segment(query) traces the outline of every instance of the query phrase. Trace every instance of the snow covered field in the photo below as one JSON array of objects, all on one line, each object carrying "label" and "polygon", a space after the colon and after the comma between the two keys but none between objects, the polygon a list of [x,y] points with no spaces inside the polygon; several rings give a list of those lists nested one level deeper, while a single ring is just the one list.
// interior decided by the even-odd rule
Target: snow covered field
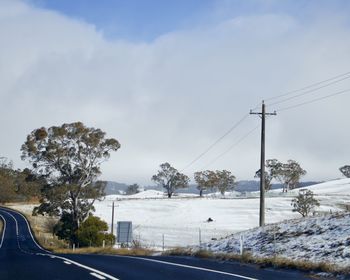
[{"label": "snow covered field", "polygon": [[[302,217],[299,213],[292,212],[291,199],[299,192],[295,190],[283,196],[278,190],[268,192],[266,200],[266,223],[270,224],[287,220],[284,224],[266,226],[264,231],[258,228],[259,206],[259,193],[248,193],[242,197],[237,193],[227,194],[228,199],[222,199],[220,195],[201,198],[191,195],[179,195],[171,199],[165,198],[162,192],[151,190],[130,196],[114,195],[107,196],[103,201],[95,203],[96,210],[95,214],[111,224],[111,207],[113,200],[118,207],[115,208],[115,221],[132,221],[134,229],[134,239],[140,240],[142,245],[162,249],[163,235],[166,248],[178,246],[199,246],[199,228],[201,232],[201,241],[212,250],[222,252],[239,252],[239,242],[240,232],[244,231],[245,249],[259,256],[270,255],[274,253],[291,258],[301,258],[320,261],[324,260],[334,262],[342,266],[350,265],[350,214],[324,217],[312,217],[301,222],[293,219]],[[350,205],[350,179],[341,179],[307,187],[315,193],[321,204],[317,211],[326,213],[344,211],[344,205]],[[15,208],[30,214],[34,205],[16,205]],[[208,223],[207,220],[210,216],[215,221]],[[275,234],[276,242],[272,241]],[[218,241],[211,241],[215,237]]]},{"label": "snow covered field", "polygon": [[[171,199],[164,198],[162,192],[149,190],[132,196],[109,195],[103,200],[95,204],[96,212],[95,214],[110,224],[111,218],[111,210],[112,200],[118,206],[115,210],[115,221],[132,221],[134,229],[134,239],[140,240],[143,245],[161,248],[163,235],[165,247],[197,245],[201,242],[208,242],[213,238],[221,238],[233,233],[251,229],[258,226],[259,208],[259,202],[258,193],[247,194],[247,198],[238,197],[237,193],[232,194],[230,199],[215,198],[211,197],[201,198],[191,195],[180,195]],[[350,204],[350,179],[342,179],[307,187],[315,193],[322,204],[318,211],[332,213],[343,210],[343,204]],[[279,222],[288,219],[299,218],[300,214],[292,212],[291,201],[297,190],[291,192],[284,196],[277,190],[267,194],[266,203],[266,224]],[[207,222],[207,218],[212,218],[214,222]]]}]

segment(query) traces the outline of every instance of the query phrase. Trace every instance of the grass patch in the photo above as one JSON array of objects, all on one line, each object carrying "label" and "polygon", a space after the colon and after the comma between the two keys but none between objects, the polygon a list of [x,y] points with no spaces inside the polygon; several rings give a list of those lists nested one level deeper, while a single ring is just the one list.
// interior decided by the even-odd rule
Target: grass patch
[{"label": "grass patch", "polygon": [[110,246],[102,247],[93,247],[77,248],[73,251],[69,246],[69,244],[65,241],[57,238],[53,233],[53,226],[57,223],[58,219],[46,216],[39,215],[37,216],[32,216],[31,211],[24,211],[18,207],[14,204],[8,206],[8,207],[22,213],[27,219],[29,223],[32,230],[34,236],[36,240],[42,247],[55,253],[64,254],[96,254],[123,255],[142,256],[146,256],[154,254],[154,251],[150,250],[146,248],[142,248],[137,242],[132,244],[133,248],[114,248]]},{"label": "grass patch", "polygon": [[243,253],[243,255],[227,253],[216,253],[206,250],[194,250],[186,248],[176,248],[164,252],[163,255],[168,256],[190,256],[210,259],[219,260],[240,262],[242,263],[258,265],[262,268],[271,267],[275,268],[296,269],[305,272],[312,272],[316,273],[323,272],[330,273],[336,275],[342,275],[350,273],[350,268],[342,268],[334,264],[324,262],[316,263],[304,260],[294,260],[281,257],[277,256],[271,257],[257,257],[248,252]]},{"label": "grass patch", "polygon": [[142,248],[119,248],[107,247],[103,248],[99,247],[87,247],[85,248],[78,248],[73,251],[72,249],[55,249],[54,251],[55,253],[64,254],[90,254],[111,255],[121,255],[140,256],[148,256],[154,254],[154,251],[148,249]]}]

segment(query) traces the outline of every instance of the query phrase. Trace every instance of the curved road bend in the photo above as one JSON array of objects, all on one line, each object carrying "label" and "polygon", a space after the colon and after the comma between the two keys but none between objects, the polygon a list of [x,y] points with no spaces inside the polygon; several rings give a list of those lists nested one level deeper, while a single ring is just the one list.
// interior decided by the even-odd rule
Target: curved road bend
[{"label": "curved road bend", "polygon": [[0,217],[4,222],[3,232],[0,238],[0,279],[27,280],[32,279],[59,280],[83,279],[138,280],[219,280],[253,280],[257,279],[280,280],[299,279],[297,280],[312,279],[300,273],[292,271],[260,269],[256,267],[229,262],[221,262],[185,257],[149,257],[145,258],[139,257],[95,255],[58,255],[45,250],[38,245],[33,237],[27,221],[19,212],[0,207]]}]

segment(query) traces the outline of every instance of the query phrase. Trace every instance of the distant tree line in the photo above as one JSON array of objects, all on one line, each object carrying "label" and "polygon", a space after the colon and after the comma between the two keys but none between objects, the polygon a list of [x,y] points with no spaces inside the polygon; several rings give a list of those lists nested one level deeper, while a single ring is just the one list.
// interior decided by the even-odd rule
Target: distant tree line
[{"label": "distant tree line", "polygon": [[37,200],[40,195],[40,190],[43,186],[43,182],[37,179],[33,173],[28,169],[21,170],[19,169],[14,169],[12,161],[11,161],[5,157],[0,157],[0,203],[15,202],[20,202],[24,201]]},{"label": "distant tree line", "polygon": [[[197,184],[197,188],[199,191],[201,196],[203,195],[203,191],[208,190],[218,190],[222,194],[229,190],[233,190],[235,183],[235,176],[232,175],[230,171],[225,170],[221,170],[213,171],[208,170],[206,171],[199,171],[194,174],[194,178]],[[183,174],[166,162],[160,165],[160,168],[156,174],[152,176],[152,180],[165,189],[168,197],[170,199],[177,189],[187,188],[189,183],[190,179],[187,175]]]},{"label": "distant tree line", "polygon": [[[276,159],[270,159],[266,161],[265,182],[265,191],[271,190],[272,180],[280,182],[283,186],[283,192],[299,187],[301,177],[305,175],[306,171],[299,165],[299,163],[293,160],[289,160],[285,163],[281,162]],[[204,171],[198,171],[194,173],[194,177],[200,197],[202,197],[205,191],[219,191],[223,196],[226,191],[233,191],[236,185],[236,178],[229,170],[206,170]],[[166,162],[160,165],[160,168],[156,174],[152,176],[152,180],[165,189],[169,198],[179,189],[187,188],[189,183],[190,179],[187,175],[183,174]],[[258,170],[255,175],[256,178],[260,178],[261,174],[261,170]]]}]

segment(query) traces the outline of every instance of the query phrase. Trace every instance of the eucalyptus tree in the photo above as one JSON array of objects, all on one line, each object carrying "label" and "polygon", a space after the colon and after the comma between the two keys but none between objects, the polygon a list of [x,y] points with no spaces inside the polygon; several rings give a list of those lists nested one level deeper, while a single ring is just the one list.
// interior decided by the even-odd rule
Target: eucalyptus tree
[{"label": "eucalyptus tree", "polygon": [[45,214],[60,216],[67,214],[71,216],[73,234],[78,229],[81,222],[85,220],[90,212],[94,210],[93,204],[95,200],[100,198],[104,193],[104,184],[96,181],[101,172],[100,165],[109,158],[112,151],[117,151],[120,147],[119,142],[113,138],[105,138],[106,134],[99,129],[87,127],[82,122],[76,122],[57,126],[52,126],[48,128],[43,127],[33,130],[28,136],[21,148],[23,160],[28,160],[32,167],[32,171],[39,177],[44,177],[47,183],[41,192],[40,206],[34,208],[34,213]]},{"label": "eucalyptus tree", "polygon": [[167,162],[160,165],[160,170],[158,170],[157,174],[153,175],[151,179],[166,190],[168,198],[171,198],[174,193],[177,189],[183,188],[187,188],[190,180],[188,176],[179,172],[176,168],[173,167],[168,163]]},{"label": "eucalyptus tree", "polygon": [[266,161],[266,166],[271,177],[283,184],[283,192],[287,192],[289,189],[293,189],[297,187],[299,183],[302,176],[306,175],[307,172],[301,167],[299,163],[293,160],[288,160],[287,163],[283,163],[275,159],[270,159]]},{"label": "eucalyptus tree", "polygon": [[200,197],[204,196],[203,195],[203,191],[214,188],[216,184],[216,174],[215,172],[210,170],[205,170],[207,171],[199,171],[194,173],[194,178],[197,184],[197,188],[199,191]]},{"label": "eucalyptus tree", "polygon": [[222,195],[224,195],[226,191],[233,190],[236,184],[235,181],[236,178],[230,171],[226,170],[217,170],[215,173],[215,180],[214,178],[215,185]]}]

